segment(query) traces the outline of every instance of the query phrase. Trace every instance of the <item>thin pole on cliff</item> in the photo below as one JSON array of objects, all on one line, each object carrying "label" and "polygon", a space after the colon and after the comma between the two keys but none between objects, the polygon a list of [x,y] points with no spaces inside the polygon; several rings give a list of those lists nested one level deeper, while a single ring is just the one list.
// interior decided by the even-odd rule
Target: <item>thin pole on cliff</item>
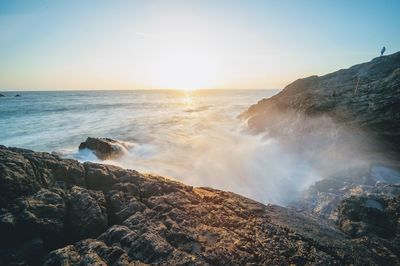
[{"label": "thin pole on cliff", "polygon": [[359,83],[360,79],[358,76],[356,87],[354,93],[357,94]]}]

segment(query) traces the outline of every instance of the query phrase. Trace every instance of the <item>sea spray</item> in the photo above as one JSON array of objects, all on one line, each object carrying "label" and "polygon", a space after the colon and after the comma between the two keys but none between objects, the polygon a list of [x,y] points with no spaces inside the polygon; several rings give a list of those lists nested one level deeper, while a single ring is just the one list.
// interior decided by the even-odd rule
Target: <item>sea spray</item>
[{"label": "sea spray", "polygon": [[[243,120],[236,117],[261,98],[272,96],[276,91],[239,90],[231,91],[216,91],[183,92],[171,91],[124,91],[76,92],[25,92],[22,100],[7,99],[1,103],[0,110],[8,110],[6,115],[1,111],[0,127],[1,125],[0,139],[2,145],[22,147],[39,151],[57,152],[66,158],[74,158],[80,161],[88,161],[113,164],[123,167],[170,177],[195,186],[208,186],[235,192],[265,203],[269,202],[283,204],[295,199],[299,192],[321,177],[320,172],[315,170],[315,164],[306,157],[287,148],[280,139],[248,132]],[[133,145],[124,156],[115,160],[100,161],[88,150],[77,151],[79,144],[88,137],[110,137]]]},{"label": "sea spray", "polygon": [[[187,117],[174,126],[176,130],[169,128],[160,129],[149,143],[136,143],[132,149],[125,155],[114,160],[107,160],[103,162],[154,174],[168,176],[193,186],[206,186],[235,192],[265,203],[273,203],[285,205],[296,198],[302,190],[321,178],[306,159],[298,154],[290,152],[282,146],[279,140],[266,137],[261,134],[252,134],[240,126],[241,121],[224,113],[211,111],[206,115],[202,114],[201,119],[191,119]],[[78,153],[75,158],[82,160],[83,153]],[[93,161],[93,156],[86,159]]]}]

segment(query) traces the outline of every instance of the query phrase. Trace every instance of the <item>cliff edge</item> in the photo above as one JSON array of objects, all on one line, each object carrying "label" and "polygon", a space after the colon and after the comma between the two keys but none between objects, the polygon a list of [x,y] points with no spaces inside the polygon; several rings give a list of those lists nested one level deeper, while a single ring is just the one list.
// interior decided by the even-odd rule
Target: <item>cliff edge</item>
[{"label": "cliff edge", "polygon": [[[278,94],[270,98],[261,100],[240,116],[247,119],[249,127],[258,132],[266,131],[272,136],[290,135],[290,127],[299,134],[312,134],[324,128],[343,128],[350,129],[360,134],[367,134],[369,144],[374,143],[374,150],[386,153],[393,152],[398,156],[400,151],[400,51],[391,55],[376,58],[369,62],[360,64],[322,76],[313,76],[297,80],[287,86]],[[310,118],[323,118],[331,123],[309,123]]]}]

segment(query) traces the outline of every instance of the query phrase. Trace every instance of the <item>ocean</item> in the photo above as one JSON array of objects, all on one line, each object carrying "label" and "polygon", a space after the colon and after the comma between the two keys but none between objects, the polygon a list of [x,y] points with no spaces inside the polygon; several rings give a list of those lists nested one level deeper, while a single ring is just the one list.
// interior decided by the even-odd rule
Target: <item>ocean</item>
[{"label": "ocean", "polygon": [[[238,115],[246,110],[251,105],[262,99],[276,94],[280,90],[210,90],[188,91],[158,90],[139,90],[135,91],[104,91],[18,92],[21,96],[15,98],[16,92],[3,92],[6,97],[0,97],[0,145],[31,149],[36,151],[57,152],[63,157],[76,159],[82,162],[89,161],[106,163],[140,171],[169,177],[194,186],[206,186],[235,192],[262,202],[284,204],[301,190],[316,179],[307,175],[307,169],[298,169],[304,177],[300,182],[293,182],[293,171],[288,169],[288,165],[295,163],[302,158],[294,158],[287,154],[281,154],[278,146],[273,141],[260,135],[252,134],[246,130],[245,121],[239,120]],[[79,151],[77,146],[89,136],[94,137],[107,137],[126,142],[132,147],[127,154],[115,160],[99,161],[89,150]]]}]

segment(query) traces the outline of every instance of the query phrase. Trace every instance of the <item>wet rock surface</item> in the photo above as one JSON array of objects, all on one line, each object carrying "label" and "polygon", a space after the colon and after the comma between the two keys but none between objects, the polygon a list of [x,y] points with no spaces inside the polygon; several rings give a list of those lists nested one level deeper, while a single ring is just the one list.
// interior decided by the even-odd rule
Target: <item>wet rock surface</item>
[{"label": "wet rock surface", "polygon": [[383,197],[393,198],[400,195],[400,169],[378,164],[366,169],[353,169],[353,171],[342,172],[317,182],[303,192],[299,200],[291,204],[293,207],[333,221],[338,221],[338,209],[340,204],[343,200],[354,196],[377,197]]},{"label": "wet rock surface", "polygon": [[126,150],[126,148],[128,148],[126,144],[122,142],[108,138],[96,138],[88,137],[85,142],[82,142],[79,146],[79,150],[86,149],[88,149],[94,152],[94,153],[98,158],[102,160],[111,159],[118,157],[124,154]]},{"label": "wet rock surface", "polygon": [[[0,146],[0,196],[0,229],[7,237],[0,238],[0,265],[142,265],[149,264],[172,265],[243,265],[247,264],[288,265],[325,265],[340,264],[371,265],[385,263],[395,265],[400,263],[394,244],[388,245],[378,241],[370,243],[368,235],[350,236],[342,232],[339,226],[325,219],[277,206],[261,204],[233,193],[207,188],[195,188],[157,176],[141,174],[133,170],[125,170],[117,167],[88,163],[83,165],[73,160],[64,160],[54,155]],[[343,224],[354,217],[348,215],[350,207],[343,207]],[[384,204],[394,210],[398,202]]]}]

